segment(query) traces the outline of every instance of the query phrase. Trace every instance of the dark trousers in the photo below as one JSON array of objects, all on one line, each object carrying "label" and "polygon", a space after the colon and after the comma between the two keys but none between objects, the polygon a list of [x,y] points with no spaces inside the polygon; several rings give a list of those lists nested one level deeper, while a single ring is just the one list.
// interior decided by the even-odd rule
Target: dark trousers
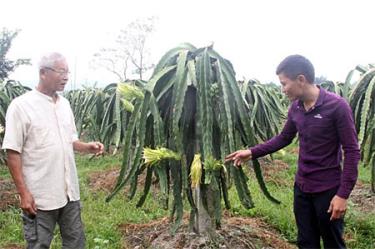
[{"label": "dark trousers", "polygon": [[303,193],[295,184],[294,189],[294,210],[298,231],[297,243],[299,248],[320,248],[320,237],[323,241],[324,248],[328,249],[339,248],[346,248],[342,235],[343,235],[343,219],[339,219],[330,221],[331,213],[327,213],[331,201],[337,191],[337,187],[320,193]]},{"label": "dark trousers", "polygon": [[30,216],[23,214],[24,229],[24,233],[27,244],[27,249],[49,249],[51,243],[56,223],[59,224],[60,232],[62,239],[62,249],[81,249],[85,247],[85,238],[80,210],[81,210],[80,203],[79,201],[69,201],[67,205],[59,209],[47,211],[38,210],[36,216],[31,218]]}]

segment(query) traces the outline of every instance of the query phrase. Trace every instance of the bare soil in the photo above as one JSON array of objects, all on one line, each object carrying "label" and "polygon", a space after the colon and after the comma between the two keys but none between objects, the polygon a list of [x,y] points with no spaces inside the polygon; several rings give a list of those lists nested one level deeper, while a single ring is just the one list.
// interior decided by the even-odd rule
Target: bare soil
[{"label": "bare soil", "polygon": [[120,225],[120,229],[124,235],[125,241],[125,248],[140,249],[150,248],[154,249],[158,248],[169,249],[193,249],[200,248],[204,249],[213,248],[230,249],[234,248],[239,249],[247,249],[258,248],[269,249],[273,248],[282,249],[290,249],[297,248],[281,237],[279,233],[259,218],[231,217],[225,214],[221,228],[216,231],[217,237],[215,243],[209,236],[199,235],[189,231],[187,215],[184,219],[184,223],[173,237],[170,232],[170,226],[169,219],[165,218],[146,224],[124,224]]},{"label": "bare soil", "polygon": [[366,213],[374,213],[375,215],[375,194],[371,192],[371,188],[369,184],[365,184],[359,181],[358,181],[353,190],[350,196],[350,200],[354,203],[354,208],[361,212]]},{"label": "bare soil", "polygon": [[114,168],[104,171],[100,171],[92,172],[89,176],[89,186],[93,192],[102,191],[109,193],[114,187],[117,181],[118,176],[120,171],[119,167],[115,168]]},{"label": "bare soil", "polygon": [[287,179],[278,176],[279,173],[288,169],[289,169],[289,165],[286,163],[280,160],[272,160],[264,158],[257,159],[261,165],[262,172],[264,179],[266,183],[271,182],[272,182],[278,186],[293,186],[293,182],[292,182]]},{"label": "bare soil", "polygon": [[18,207],[19,205],[18,195],[14,184],[12,180],[10,179],[1,179],[0,177],[0,211],[4,211],[10,207],[12,206],[14,207]]},{"label": "bare soil", "polygon": [[22,249],[25,247],[15,244],[9,244],[5,246],[4,245],[3,249]]},{"label": "bare soil", "polygon": [[[120,171],[119,167],[115,168],[112,168],[108,170],[92,172],[89,176],[89,185],[93,192],[102,191],[103,191],[107,193],[110,193],[113,189],[117,181]],[[145,172],[139,176],[139,177],[137,185],[140,186],[144,186],[145,180]],[[157,180],[158,179],[154,178],[152,184],[155,185]]]}]

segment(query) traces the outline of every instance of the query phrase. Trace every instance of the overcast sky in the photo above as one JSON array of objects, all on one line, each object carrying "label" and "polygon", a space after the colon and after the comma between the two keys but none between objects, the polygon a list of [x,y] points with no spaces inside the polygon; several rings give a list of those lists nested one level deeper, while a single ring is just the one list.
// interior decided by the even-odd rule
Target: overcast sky
[{"label": "overcast sky", "polygon": [[91,84],[96,81],[103,85],[115,81],[115,77],[101,70],[90,68],[89,64],[93,54],[113,40],[119,30],[135,19],[153,16],[158,17],[155,32],[149,41],[152,62],[156,63],[166,51],[184,42],[189,42],[198,47],[206,46],[214,42],[214,49],[233,63],[238,79],[247,78],[256,78],[263,82],[276,81],[275,69],[280,61],[288,55],[299,53],[310,59],[315,66],[317,76],[323,75],[329,79],[337,81],[344,81],[347,73],[358,64],[375,63],[375,21],[374,17],[375,1],[367,0],[259,0],[255,1],[247,0],[214,1],[208,0],[138,0],[134,1],[122,0],[89,1],[83,0],[48,1],[42,0],[11,0],[1,2],[0,27],[12,29],[18,28],[22,30],[15,40],[9,54],[9,58],[31,58],[35,66],[21,67],[10,77],[34,85],[37,81],[37,70],[36,65],[39,57],[46,52],[59,51],[67,56],[72,73],[71,78],[71,87],[75,84]]}]

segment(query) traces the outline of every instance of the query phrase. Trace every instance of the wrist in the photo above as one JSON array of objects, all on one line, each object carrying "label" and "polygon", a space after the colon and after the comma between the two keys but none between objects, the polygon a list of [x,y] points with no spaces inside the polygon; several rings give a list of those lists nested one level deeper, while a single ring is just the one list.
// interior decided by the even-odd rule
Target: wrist
[{"label": "wrist", "polygon": [[26,188],[21,188],[23,189],[19,189],[18,193],[21,198],[22,198],[26,196],[31,194],[30,193]]},{"label": "wrist", "polygon": [[336,194],[335,197],[335,198],[346,201],[348,199],[343,197],[342,197]]},{"label": "wrist", "polygon": [[249,151],[252,158],[252,159],[256,159],[258,157],[256,153],[257,153],[255,149],[253,148],[255,147],[249,147],[248,150]]}]

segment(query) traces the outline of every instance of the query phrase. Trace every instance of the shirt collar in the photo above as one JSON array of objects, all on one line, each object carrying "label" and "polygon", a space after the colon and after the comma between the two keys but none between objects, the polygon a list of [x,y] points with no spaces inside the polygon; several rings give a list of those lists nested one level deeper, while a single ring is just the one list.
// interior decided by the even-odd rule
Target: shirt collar
[{"label": "shirt collar", "polygon": [[315,107],[317,107],[323,104],[325,98],[326,92],[326,90],[320,86],[318,84],[317,87],[318,87],[320,91],[319,92],[319,96],[315,104]]},{"label": "shirt collar", "polygon": [[[54,103],[54,101],[52,97],[45,94],[41,92],[35,88],[35,89],[32,90],[32,92],[45,99],[50,102]],[[58,94],[56,93],[57,98],[56,103],[59,102],[60,98]]]},{"label": "shirt collar", "polygon": [[[316,86],[319,88],[319,95],[317,100],[314,106],[314,108],[315,108],[323,104],[326,93],[326,90],[319,85]],[[298,100],[297,104],[299,108],[304,108],[303,103],[301,100]]]}]

